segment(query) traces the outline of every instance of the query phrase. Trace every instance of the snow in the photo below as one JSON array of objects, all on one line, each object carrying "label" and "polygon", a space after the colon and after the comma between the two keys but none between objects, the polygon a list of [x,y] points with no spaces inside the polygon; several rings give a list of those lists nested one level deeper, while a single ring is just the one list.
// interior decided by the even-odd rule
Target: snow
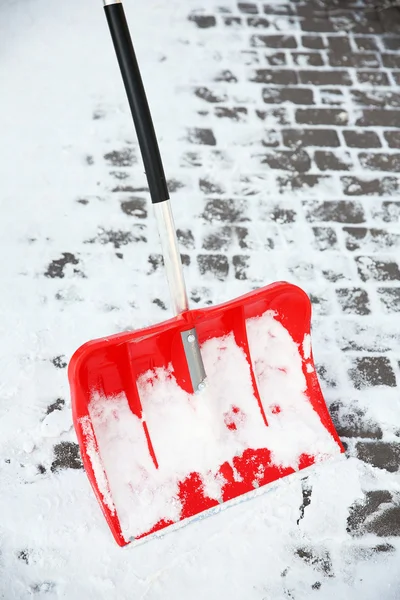
[{"label": "snow", "polygon": [[[152,301],[169,298],[163,270],[151,271],[147,255],[160,253],[156,227],[145,192],[111,192],[121,181],[137,190],[147,186],[117,65],[100,1],[56,3],[45,0],[4,0],[0,7],[1,158],[0,163],[0,287],[0,597],[9,600],[109,599],[174,600],[178,598],[248,600],[304,600],[311,597],[398,600],[398,540],[367,535],[354,540],[346,530],[349,507],[369,490],[400,490],[399,475],[341,456],[290,476],[268,487],[268,491],[140,546],[120,549],[113,540],[83,469],[52,469],[58,444],[76,444],[66,369],[53,363],[56,356],[68,362],[73,352],[87,340],[154,323],[171,316]],[[197,29],[187,21],[188,12],[200,6],[193,0],[124,2],[160,142],[167,177],[184,183],[171,197],[177,227],[192,230],[197,241],[212,232],[212,225],[203,218],[204,198],[199,189],[199,178],[208,177],[223,187],[224,197],[240,197],[252,257],[247,280],[236,280],[232,268],[225,282],[197,273],[195,259],[184,268],[188,289],[200,298],[198,306],[230,300],[256,286],[284,279],[299,283],[296,273],[288,268],[307,261],[318,270],[313,280],[303,270],[303,284],[318,291],[325,289],[319,266],[352,280],[356,272],[347,272],[346,252],[318,253],[312,245],[309,230],[299,216],[298,224],[271,224],[271,231],[277,240],[275,249],[268,248],[261,224],[263,208],[272,202],[300,212],[301,201],[343,198],[338,174],[329,185],[324,180],[310,189],[306,198],[301,190],[279,190],[275,178],[253,170],[250,142],[260,139],[260,129],[278,123],[271,112],[264,123],[257,120],[237,135],[241,145],[233,146],[234,124],[223,119],[213,121],[222,153],[213,154],[211,149],[187,144],[186,127],[208,127],[212,117],[197,114],[206,104],[193,96],[193,87],[209,82],[224,65],[244,75],[246,66],[231,57],[241,55],[232,33]],[[325,321],[313,313],[313,351],[318,364],[326,364],[338,375],[335,388],[322,381],[327,403],[357,401],[382,426],[384,439],[394,439],[400,418],[397,388],[382,386],[369,390],[355,390],[347,380],[345,355],[335,326],[336,312]],[[144,197],[148,220],[124,214],[120,205],[129,195]],[[108,230],[137,234],[139,224],[147,240],[116,246],[106,238]],[[103,156],[123,148],[130,148],[136,160],[130,168],[114,166]],[[89,446],[92,463],[110,508],[113,501],[94,448]],[[50,263],[63,257],[67,260],[58,277],[45,276]],[[377,325],[382,345],[386,344],[392,315]],[[186,152],[198,152],[203,166],[191,167],[182,158]],[[254,88],[243,81],[239,96],[256,99]],[[379,544],[390,543],[395,550],[376,554],[370,549]],[[306,485],[313,491],[310,504],[301,509]],[[368,198],[366,227],[374,225],[369,215],[375,199]],[[214,13],[221,2],[210,0],[201,4]],[[66,403],[47,415],[47,409],[60,397]],[[323,567],[328,552],[332,563],[330,574]],[[370,344],[373,349],[376,335],[371,327]],[[307,559],[313,549],[321,560]],[[127,177],[118,181],[112,171]],[[361,340],[369,336],[360,329]],[[223,251],[231,258],[232,248]]]},{"label": "snow", "polygon": [[[241,456],[246,449],[269,449],[273,463],[278,467],[298,469],[301,454],[315,455],[317,461],[337,455],[340,451],[335,441],[324,427],[305,394],[306,382],[302,369],[302,359],[297,346],[286,329],[274,317],[272,310],[246,322],[251,357],[264,412],[268,423],[267,428],[253,391],[250,369],[244,351],[236,344],[233,333],[210,339],[201,346],[207,377],[207,388],[199,395],[188,394],[178,386],[172,372],[163,369],[143,374],[137,382],[143,410],[142,420],[132,413],[125,396],[106,398],[96,393],[89,404],[89,412],[98,446],[99,457],[106,473],[110,490],[105,489],[104,473],[101,468],[98,484],[109,506],[111,494],[125,539],[135,538],[150,530],[161,520],[179,521],[183,506],[179,498],[179,483],[195,472],[199,474],[207,497],[222,502],[222,489],[227,479],[218,471],[225,462],[232,464],[234,457]],[[146,422],[157,463],[157,467],[150,456],[142,421]],[[93,450],[93,436],[88,439]],[[236,472],[237,481],[242,477]]]},{"label": "snow", "polygon": [[102,500],[114,516],[116,510],[112,498],[106,473],[104,471],[104,465],[101,461],[96,443],[92,425],[88,417],[84,417],[79,421],[82,428],[85,439],[85,445],[86,451],[91,463],[97,484],[102,496]]}]

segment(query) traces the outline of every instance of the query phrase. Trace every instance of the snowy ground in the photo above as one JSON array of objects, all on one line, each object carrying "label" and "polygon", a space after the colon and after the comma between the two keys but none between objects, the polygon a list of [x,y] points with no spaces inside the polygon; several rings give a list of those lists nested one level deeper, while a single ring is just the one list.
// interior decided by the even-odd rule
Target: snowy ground
[{"label": "snowy ground", "polygon": [[282,481],[261,496],[141,546],[121,549],[113,541],[82,468],[72,424],[66,366],[73,351],[88,339],[157,322],[170,316],[159,244],[136,140],[100,1],[53,3],[48,0],[4,0],[0,6],[1,180],[0,269],[0,597],[6,600],[43,599],[213,599],[251,600],[323,598],[400,599],[399,551],[400,519],[400,414],[398,391],[400,376],[399,152],[400,10],[377,11],[354,1],[303,2],[275,0],[250,4],[207,0],[124,2],[151,106],[170,188],[192,307],[217,303],[282,278],[302,286],[314,300],[313,349],[324,392],[347,455]]}]

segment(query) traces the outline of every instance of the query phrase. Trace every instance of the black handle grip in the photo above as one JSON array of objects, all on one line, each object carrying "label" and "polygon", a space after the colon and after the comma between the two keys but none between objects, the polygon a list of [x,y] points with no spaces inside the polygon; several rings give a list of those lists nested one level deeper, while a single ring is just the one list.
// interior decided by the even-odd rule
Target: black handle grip
[{"label": "black handle grip", "polygon": [[122,3],[118,2],[104,6],[105,12],[128,99],[138,139],[149,187],[152,202],[157,203],[170,199],[161,158],[152,120],[140,72],[127,23]]}]

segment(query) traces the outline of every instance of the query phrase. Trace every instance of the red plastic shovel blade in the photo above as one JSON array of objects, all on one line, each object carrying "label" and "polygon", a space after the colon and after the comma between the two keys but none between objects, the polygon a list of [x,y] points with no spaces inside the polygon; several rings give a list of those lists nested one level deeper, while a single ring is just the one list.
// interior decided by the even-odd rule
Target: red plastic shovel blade
[{"label": "red plastic shovel blade", "polygon": [[[311,311],[310,299],[300,288],[284,282],[275,283],[219,306],[191,311],[152,327],[88,342],[77,350],[70,361],[68,373],[72,398],[73,418],[85,470],[116,541],[121,546],[162,530],[308,466],[344,450],[328,412],[315,371],[309,338]],[[214,387],[220,387],[205,416],[207,434],[216,436],[213,442],[221,462],[217,465],[211,462],[206,471],[188,467],[184,460],[205,432],[198,432],[194,415],[206,407],[200,404],[207,401],[202,394],[194,396],[180,333],[196,327],[200,345],[205,348],[213,344],[227,356],[233,347],[244,372],[233,375],[238,384],[238,398],[231,398],[228,411],[220,408],[224,385],[222,357],[220,378],[217,364],[209,363],[209,370],[215,374],[209,390],[212,398]],[[285,431],[285,415],[296,415],[296,406],[287,407],[293,384],[285,366],[285,358],[269,354],[268,360],[254,350],[253,339],[258,339],[258,349],[277,343],[272,329],[263,334],[260,319],[266,315],[273,321],[295,350],[294,361],[298,360],[297,385],[302,385],[302,400],[333,450],[325,453],[313,448],[310,430],[305,429],[304,451],[297,451],[296,465],[283,458],[294,428]],[[169,446],[167,427],[177,406],[168,394],[157,400],[157,406],[151,405],[151,390],[158,390],[160,373],[169,389],[175,390],[184,411],[189,411],[194,431],[182,431],[178,457],[173,454],[176,431],[171,433]],[[255,437],[247,439],[243,432],[253,423],[258,437],[272,443],[257,443]],[[128,497],[132,520],[121,505],[121,485]],[[251,399],[244,402],[240,380],[247,378]],[[177,470],[176,481],[171,480],[175,458],[187,467],[185,472]],[[267,387],[274,377],[286,382],[281,391]],[[128,437],[131,451],[126,454],[121,439]],[[234,449],[231,455],[218,450],[218,444]],[[151,515],[143,513],[143,503],[149,507]],[[157,424],[157,409],[162,422]],[[167,495],[164,506],[159,500]],[[204,452],[209,449],[205,442]]]}]

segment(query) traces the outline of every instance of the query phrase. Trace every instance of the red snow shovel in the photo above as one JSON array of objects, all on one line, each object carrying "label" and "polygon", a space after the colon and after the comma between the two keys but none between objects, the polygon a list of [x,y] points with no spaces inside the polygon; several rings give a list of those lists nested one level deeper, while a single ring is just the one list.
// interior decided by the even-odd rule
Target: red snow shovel
[{"label": "red snow shovel", "polygon": [[[175,317],[151,327],[87,342],[74,353],[68,369],[74,423],[86,472],[116,542],[122,546],[175,526],[276,480],[344,450],[329,415],[314,367],[310,344],[311,305],[307,295],[299,288],[286,282],[277,282],[221,305],[195,310],[189,310],[181,261],[165,177],[150,113],[122,4],[119,0],[106,0],[104,8],[127,94],[141,151],[159,229]],[[193,445],[198,444],[198,431],[185,431],[185,414],[195,415],[203,409],[218,382],[218,358],[209,360],[208,369],[212,371],[217,363],[217,377],[210,383],[204,366],[206,348],[215,340],[229,354],[229,339],[234,344],[246,366],[242,374],[231,369],[226,380],[238,385],[241,377],[249,380],[250,398],[244,410],[240,391],[231,401],[229,410],[222,409],[223,387],[211,402],[204,441],[214,435],[215,455],[222,461],[217,466],[213,463],[200,473],[196,460],[192,468],[189,463]],[[298,366],[297,378],[304,408],[328,445],[326,452],[310,444],[311,429],[305,430],[304,451],[298,447],[294,463],[278,457],[290,446],[297,424],[285,430],[285,407],[290,400],[291,381],[281,390],[267,387],[274,377],[291,377],[284,359],[270,353],[264,359],[259,349],[277,342],[277,332],[279,328],[295,350],[292,361]],[[176,407],[174,393],[183,408],[174,422],[175,434],[171,431],[170,446],[160,444],[160,435],[168,438],[169,408]],[[168,388],[154,409],[149,396],[159,383],[161,373]],[[261,322],[265,315],[273,316],[272,329],[260,337],[261,325],[249,332],[249,323]],[[179,466],[174,476],[174,439],[181,431],[187,437],[176,456]],[[258,440],[239,436],[252,421],[257,430]],[[218,452],[218,443],[241,448],[228,455]],[[295,401],[289,411],[301,417]],[[206,441],[204,445],[204,462],[210,444]],[[154,421],[158,409],[162,426]],[[258,334],[258,350],[251,344]],[[133,515],[130,522],[124,502]],[[264,431],[267,443],[260,443]],[[210,479],[217,488],[209,486]]]}]

